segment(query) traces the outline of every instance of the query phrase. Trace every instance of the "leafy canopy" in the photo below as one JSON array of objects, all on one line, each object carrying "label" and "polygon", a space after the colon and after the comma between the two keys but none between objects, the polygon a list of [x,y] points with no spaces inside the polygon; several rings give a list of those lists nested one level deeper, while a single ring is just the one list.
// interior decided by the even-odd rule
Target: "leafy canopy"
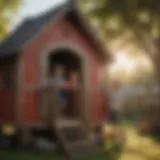
[{"label": "leafy canopy", "polygon": [[97,29],[97,30],[106,44],[111,48],[113,52],[122,51],[126,52],[131,54],[131,56],[136,56],[140,54],[145,54],[149,57],[156,72],[158,76],[157,77],[160,81],[160,67],[159,63],[160,59],[160,19],[160,0],[81,0],[80,3],[82,9],[87,16],[91,22]]},{"label": "leafy canopy", "polygon": [[0,0],[0,38],[1,38],[7,33],[9,25],[10,25],[13,20],[14,16],[15,15],[16,15],[18,7],[19,7],[22,1],[23,0]]},{"label": "leafy canopy", "polygon": [[[114,40],[117,38],[124,38],[125,36],[125,41],[124,43],[129,41],[130,39],[130,42],[138,42],[136,45],[140,42],[136,40],[142,40],[142,31],[144,32],[147,37],[153,40],[154,40],[160,37],[160,1],[158,0],[102,0],[98,1],[92,0],[80,0],[82,7],[91,20],[96,22],[101,30],[104,39],[109,41]],[[149,49],[148,48],[145,43],[143,46],[147,50]],[[135,31],[135,26],[136,28],[136,34]]]}]

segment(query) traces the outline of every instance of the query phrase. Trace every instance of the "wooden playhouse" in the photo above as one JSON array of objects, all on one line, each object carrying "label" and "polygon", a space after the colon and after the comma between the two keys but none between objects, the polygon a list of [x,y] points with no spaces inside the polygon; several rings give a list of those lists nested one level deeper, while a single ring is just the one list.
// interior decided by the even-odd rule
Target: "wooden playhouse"
[{"label": "wooden playhouse", "polygon": [[[94,124],[101,124],[105,121],[107,114],[107,110],[106,110],[102,85],[102,76],[108,60],[108,55],[95,36],[94,33],[80,12],[77,5],[71,1],[69,2],[42,14],[31,18],[25,19],[21,25],[3,41],[0,47],[0,121],[1,125],[6,124],[11,124],[21,129],[25,139],[27,139],[27,134],[28,136],[33,128],[47,128],[49,125],[53,127],[66,153],[70,156],[73,148],[65,136],[65,132],[64,128],[72,128],[71,137],[75,134],[75,136],[78,136],[77,132],[74,133],[74,127],[79,133],[83,132],[88,136],[91,131],[92,133],[91,126]],[[48,86],[48,81],[50,74],[50,69],[57,61],[64,65],[67,69],[67,74],[72,69],[78,70],[81,76],[81,88],[78,92],[72,91],[69,93],[71,101],[70,105],[66,108],[66,114],[70,118],[57,117],[56,101],[53,97],[55,89]]]}]

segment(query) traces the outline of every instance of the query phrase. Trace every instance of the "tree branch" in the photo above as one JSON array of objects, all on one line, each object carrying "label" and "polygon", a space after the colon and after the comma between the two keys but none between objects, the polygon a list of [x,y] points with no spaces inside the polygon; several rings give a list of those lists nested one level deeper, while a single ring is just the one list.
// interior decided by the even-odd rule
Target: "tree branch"
[{"label": "tree branch", "polygon": [[138,38],[139,40],[139,42],[141,46],[146,52],[151,59],[155,58],[155,57],[158,52],[156,45],[154,44],[154,40],[153,40],[151,35],[138,25],[138,22],[135,22],[137,21],[130,18],[129,20],[125,20],[126,25],[132,30],[137,40]]}]

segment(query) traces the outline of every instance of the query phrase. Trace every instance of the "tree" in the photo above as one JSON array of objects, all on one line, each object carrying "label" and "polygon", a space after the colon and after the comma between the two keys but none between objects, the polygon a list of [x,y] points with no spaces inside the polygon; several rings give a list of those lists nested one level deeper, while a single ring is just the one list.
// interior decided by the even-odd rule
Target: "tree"
[{"label": "tree", "polygon": [[97,24],[99,31],[100,29],[104,39],[105,40],[112,42],[118,39],[120,39],[121,46],[127,46],[128,44],[133,45],[138,48],[144,51],[148,55],[152,62],[154,66],[158,80],[160,81],[160,62],[159,64],[160,58],[160,0],[103,0],[99,1],[91,0],[82,0],[81,3],[84,7],[83,6],[85,12],[93,23]]},{"label": "tree", "polygon": [[0,38],[1,38],[7,33],[8,29],[9,26],[13,19],[13,17],[16,13],[17,9],[20,5],[22,1],[23,0],[0,0]]},{"label": "tree", "polygon": [[[120,42],[120,46],[124,48],[129,46],[127,45],[132,45],[131,49],[132,48],[137,48],[144,52],[149,57],[153,64],[158,82],[160,87],[160,1],[158,0],[101,0],[97,1],[93,0],[81,0],[81,3],[84,9],[84,11],[92,22],[97,25],[96,26],[101,33],[103,40],[106,41],[106,40],[112,43],[118,40]],[[156,112],[158,113],[151,117],[159,120],[160,112]],[[160,129],[160,121],[156,122],[156,128]]]}]

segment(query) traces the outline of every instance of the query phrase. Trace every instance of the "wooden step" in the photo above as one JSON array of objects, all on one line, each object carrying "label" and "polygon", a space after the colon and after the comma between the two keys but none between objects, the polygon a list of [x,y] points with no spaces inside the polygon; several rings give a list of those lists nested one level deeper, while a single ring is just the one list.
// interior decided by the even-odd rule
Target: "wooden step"
[{"label": "wooden step", "polygon": [[84,142],[84,141],[80,142],[79,142],[75,144],[71,144],[72,156],[72,158],[83,157],[90,155],[98,151],[98,148],[95,143],[88,141]]},{"label": "wooden step", "polygon": [[87,138],[86,134],[84,133],[81,127],[82,126],[78,126],[76,127],[65,127],[61,129],[66,139],[67,140],[71,142],[80,141],[82,141]]},{"label": "wooden step", "polygon": [[56,123],[56,127],[62,128],[63,127],[75,127],[81,125],[81,122],[77,120],[63,119],[59,120],[57,120]]},{"label": "wooden step", "polygon": [[69,158],[73,158],[81,156],[84,156],[88,154],[91,154],[97,150],[97,147],[95,143],[88,137],[86,132],[84,131],[83,126],[81,122],[76,120],[60,120],[56,122],[57,123],[53,125],[54,129],[56,132],[57,137],[60,143],[63,148],[64,151]]}]

